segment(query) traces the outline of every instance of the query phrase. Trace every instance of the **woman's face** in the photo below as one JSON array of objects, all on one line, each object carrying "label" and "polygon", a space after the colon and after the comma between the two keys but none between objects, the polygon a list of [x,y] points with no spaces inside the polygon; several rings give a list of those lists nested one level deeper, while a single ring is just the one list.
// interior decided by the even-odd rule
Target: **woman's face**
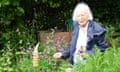
[{"label": "woman's face", "polygon": [[83,11],[79,12],[77,14],[77,20],[81,27],[85,27],[88,21],[88,19],[89,17],[87,12]]}]

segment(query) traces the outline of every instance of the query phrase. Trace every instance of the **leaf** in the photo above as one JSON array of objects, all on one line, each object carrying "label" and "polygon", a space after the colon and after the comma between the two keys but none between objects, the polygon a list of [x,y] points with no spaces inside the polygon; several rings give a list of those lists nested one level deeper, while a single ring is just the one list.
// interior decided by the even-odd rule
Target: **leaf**
[{"label": "leaf", "polygon": [[20,7],[17,7],[18,10],[22,13],[24,13],[24,9]]},{"label": "leaf", "polygon": [[2,4],[0,2],[0,7],[2,7]]},{"label": "leaf", "polygon": [[11,3],[7,0],[5,0],[0,3],[4,5],[9,5]]}]

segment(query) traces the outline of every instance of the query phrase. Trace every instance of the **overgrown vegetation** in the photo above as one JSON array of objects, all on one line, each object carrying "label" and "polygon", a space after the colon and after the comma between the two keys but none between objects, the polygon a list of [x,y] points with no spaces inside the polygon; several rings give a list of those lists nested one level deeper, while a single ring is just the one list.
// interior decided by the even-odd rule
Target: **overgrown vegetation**
[{"label": "overgrown vegetation", "polygon": [[[119,46],[113,45],[114,43],[112,40],[111,43],[113,43],[111,47],[108,48],[104,54],[104,55],[100,53],[98,49],[97,48],[94,55],[86,56],[87,61],[85,62],[87,63],[83,64],[80,63],[77,65],[75,67],[70,64],[68,60],[59,59],[57,60],[53,58],[53,54],[56,52],[60,51],[65,50],[60,48],[66,48],[66,45],[68,44],[59,42],[59,40],[56,39],[50,39],[49,36],[46,43],[41,43],[39,47],[39,66],[37,67],[33,67],[32,62],[32,55],[34,47],[30,45],[26,47],[23,48],[22,46],[20,49],[20,51],[15,51],[15,53],[12,53],[12,48],[8,48],[0,51],[2,54],[0,60],[1,64],[0,67],[0,71],[3,72],[5,71],[10,72],[41,72],[65,72],[66,69],[70,67],[74,69],[75,72],[80,72],[78,71],[87,72],[95,72],[93,71],[102,72],[100,71],[104,72],[109,71],[115,72],[119,71],[120,50]],[[116,40],[115,42],[117,43]],[[18,44],[20,43],[15,43]],[[54,41],[56,40],[58,41]],[[53,35],[53,32],[52,33]]]},{"label": "overgrown vegetation", "polygon": [[[36,34],[38,30],[49,30],[52,28],[57,27],[59,30],[66,31],[65,21],[71,18],[72,12],[74,7],[80,0],[70,0],[72,1],[64,0],[57,1],[51,0],[48,1],[46,0],[0,0],[0,72],[51,72],[64,72],[66,68],[71,67],[72,67],[68,62],[68,60],[57,60],[53,59],[52,55],[57,51],[61,51],[61,50],[65,49],[67,44],[62,42],[62,44],[60,44],[59,39],[56,39],[52,40],[48,38],[47,43],[41,44],[39,48],[40,55],[39,66],[35,69],[32,65],[32,54],[34,47],[37,42],[37,38]],[[120,29],[120,23],[119,19],[120,13],[119,15],[120,9],[120,1],[107,0],[103,1],[97,0],[98,1],[88,0],[81,0],[86,2],[90,5],[90,6],[93,12],[96,21],[101,22],[104,27],[106,27],[107,31],[106,37],[109,44],[109,48],[103,56],[102,57],[98,51],[97,54],[88,57],[88,61],[86,65],[78,65],[75,69],[76,72],[80,70],[84,72],[88,71],[91,72],[119,72],[119,68],[120,64],[119,65],[120,55],[120,33],[119,35]]]},{"label": "overgrown vegetation", "polygon": [[101,53],[97,50],[95,54],[91,56],[88,56],[86,62],[86,64],[81,64],[80,62],[77,66],[76,64],[75,71],[76,72],[119,72],[120,71],[119,68],[120,63],[119,62],[120,59],[118,57],[120,56],[119,52],[120,54],[120,48],[108,48],[104,54],[105,55],[101,55]]}]

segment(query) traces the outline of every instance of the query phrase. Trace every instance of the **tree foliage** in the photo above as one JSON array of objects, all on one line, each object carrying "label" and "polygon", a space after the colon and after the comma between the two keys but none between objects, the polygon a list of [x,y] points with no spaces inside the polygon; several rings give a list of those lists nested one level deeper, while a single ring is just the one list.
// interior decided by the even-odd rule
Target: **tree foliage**
[{"label": "tree foliage", "polygon": [[112,25],[118,28],[119,30],[120,26],[120,25],[118,25],[120,22],[119,20],[120,14],[119,15],[120,9],[120,1],[106,0],[72,0],[68,1],[70,0],[1,0],[0,3],[0,28],[1,42],[0,44],[4,43],[5,41],[10,40],[12,35],[11,35],[13,30],[14,32],[17,28],[22,27],[24,27],[25,24],[28,28],[29,29],[31,29],[31,26],[35,25],[36,30],[48,30],[52,28],[57,27],[59,29],[65,30],[66,27],[65,22],[67,20],[72,18],[72,13],[74,8],[76,4],[83,1],[84,2],[88,3],[93,13],[94,19],[95,20],[104,24],[105,25]]},{"label": "tree foliage", "polygon": [[[8,71],[9,72],[14,71],[14,67],[12,68],[11,68],[13,65],[14,64],[16,68],[15,62],[16,64],[18,60],[19,62],[22,57],[22,53],[18,52],[21,51],[23,51],[28,49],[32,49],[37,40],[35,39],[36,34],[35,34],[37,30],[48,30],[52,28],[56,27],[59,29],[65,30],[66,28],[65,21],[72,18],[72,13],[74,8],[76,4],[83,1],[87,3],[90,7],[93,13],[94,19],[95,20],[99,22],[103,23],[104,26],[110,25],[115,28],[115,30],[120,30],[120,19],[119,21],[120,13],[120,1],[108,0],[0,0],[0,49],[0,57],[1,57],[0,61],[1,63],[0,70],[2,69],[3,72],[6,71],[4,72]],[[119,39],[111,39],[111,34],[108,34],[107,38],[108,37],[112,43],[111,43],[114,48],[116,44]],[[112,30],[110,27],[110,31],[108,28],[108,32],[111,33],[111,31],[114,32],[113,28]],[[18,54],[19,53],[21,54]]]},{"label": "tree foliage", "polygon": [[[0,3],[0,26],[1,30],[7,31],[5,30],[9,28],[10,27],[12,27],[16,24],[14,23],[21,19],[21,17],[24,13],[24,11],[22,7],[20,7],[20,0],[1,0]],[[20,24],[20,21],[19,22]]]},{"label": "tree foliage", "polygon": [[[57,26],[59,30],[60,29],[64,27],[65,27],[65,21],[68,19],[72,18],[72,13],[76,4],[80,2],[86,2],[90,7],[93,13],[94,19],[95,20],[105,24],[107,23],[108,24],[114,24],[119,23],[119,19],[120,13],[119,15],[120,9],[120,4],[119,6],[120,1],[114,2],[116,1],[110,0],[96,0],[98,1],[94,0],[69,0],[71,1],[65,0],[57,0],[59,1],[53,0],[30,0],[34,2],[32,3],[31,3],[33,10],[34,20],[35,18],[38,25],[39,27],[40,25],[40,29],[49,30],[47,29],[53,28]],[[27,14],[29,12],[28,10]],[[30,5],[29,7],[31,7]]]},{"label": "tree foliage", "polygon": [[6,42],[7,43],[12,37],[10,36],[12,36],[12,32],[15,31],[16,27],[19,27],[17,26],[23,23],[22,20],[22,15],[24,14],[24,10],[23,9],[20,5],[20,0],[1,0],[0,3],[0,37],[1,35],[0,42],[0,46],[4,46]]}]

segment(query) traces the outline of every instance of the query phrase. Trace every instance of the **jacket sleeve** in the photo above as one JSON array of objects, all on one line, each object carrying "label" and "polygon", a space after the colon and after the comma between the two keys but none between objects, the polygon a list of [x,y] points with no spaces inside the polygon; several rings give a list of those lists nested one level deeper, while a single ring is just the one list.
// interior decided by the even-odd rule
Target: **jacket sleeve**
[{"label": "jacket sleeve", "polygon": [[93,28],[94,27],[93,31],[94,31],[95,44],[99,47],[97,48],[100,48],[101,52],[104,52],[105,50],[108,46],[107,42],[105,38],[106,29],[104,28],[99,24],[95,22],[92,24],[94,24]]},{"label": "jacket sleeve", "polygon": [[78,27],[78,25],[74,20],[73,22],[73,26],[74,28],[72,33],[71,40],[66,50],[62,52],[62,58],[68,58],[70,55],[70,51],[72,50],[72,46],[75,42],[76,30],[78,29],[75,27]]},{"label": "jacket sleeve", "polygon": [[62,58],[68,58],[70,55],[70,48],[69,47],[64,51],[62,53]]},{"label": "jacket sleeve", "polygon": [[105,50],[108,46],[107,42],[105,38],[105,32],[103,32],[103,33],[98,36],[97,35],[95,42],[96,40],[96,45],[99,47],[101,52],[104,52]]},{"label": "jacket sleeve", "polygon": [[72,38],[69,44],[68,45],[68,46],[65,51],[62,52],[62,58],[68,58],[70,55],[70,51],[72,43],[73,36],[74,34],[74,30],[72,33]]}]

